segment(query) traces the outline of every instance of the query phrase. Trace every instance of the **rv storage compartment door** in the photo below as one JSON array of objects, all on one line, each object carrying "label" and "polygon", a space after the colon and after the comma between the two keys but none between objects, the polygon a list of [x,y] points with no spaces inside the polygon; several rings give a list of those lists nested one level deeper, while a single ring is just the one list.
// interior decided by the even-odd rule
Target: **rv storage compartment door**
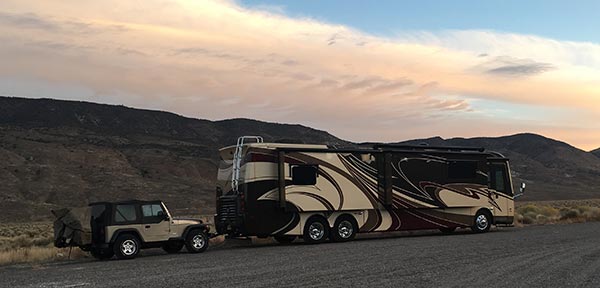
[{"label": "rv storage compartment door", "polygon": [[377,163],[378,185],[378,193],[380,198],[385,205],[393,205],[392,190],[392,180],[391,153],[378,153],[375,157]]}]

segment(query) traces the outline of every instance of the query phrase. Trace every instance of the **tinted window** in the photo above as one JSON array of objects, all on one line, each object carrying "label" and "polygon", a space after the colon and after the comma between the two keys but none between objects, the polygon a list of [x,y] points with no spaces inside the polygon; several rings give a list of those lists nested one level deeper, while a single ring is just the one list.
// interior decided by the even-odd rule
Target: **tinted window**
[{"label": "tinted window", "polygon": [[164,214],[164,212],[160,204],[148,204],[146,205],[142,205],[142,211],[143,217],[153,217],[160,216]]},{"label": "tinted window", "polygon": [[504,172],[500,170],[496,170],[495,173],[495,177],[496,181],[494,189],[497,191],[501,192],[505,192],[504,177]]},{"label": "tinted window", "polygon": [[452,179],[471,179],[476,178],[477,172],[477,161],[451,161],[448,166],[448,177]]},{"label": "tinted window", "polygon": [[132,222],[137,220],[135,205],[131,204],[127,204],[129,205],[117,205],[116,207],[115,218],[115,222],[119,223],[122,222]]},{"label": "tinted window", "polygon": [[506,166],[502,165],[492,165],[490,171],[490,188],[503,193],[511,195],[512,193],[512,189],[510,189],[509,184],[510,183],[508,178]]},{"label": "tinted window", "polygon": [[314,165],[296,165],[292,167],[292,185],[315,185],[317,177],[318,166]]}]

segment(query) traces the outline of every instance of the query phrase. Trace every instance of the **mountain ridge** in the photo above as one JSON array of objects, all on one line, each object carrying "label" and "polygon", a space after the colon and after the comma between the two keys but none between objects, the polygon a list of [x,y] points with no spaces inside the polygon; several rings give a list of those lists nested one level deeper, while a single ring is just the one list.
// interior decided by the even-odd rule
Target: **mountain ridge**
[{"label": "mountain ridge", "polygon": [[[179,214],[210,214],[214,212],[214,191],[219,147],[234,145],[239,135],[262,135],[267,142],[280,141],[348,146],[357,144],[336,137],[328,132],[297,124],[280,124],[242,118],[213,121],[186,117],[169,112],[131,108],[120,105],[111,105],[80,101],[0,97],[0,183],[0,207],[5,213],[0,213],[0,220],[7,221],[43,220],[49,218],[49,209],[64,206],[82,206],[92,201],[138,198],[153,198],[162,199]],[[400,142],[407,144],[427,143],[431,145],[480,146],[503,153],[510,158],[516,186],[522,181],[530,185],[524,200],[540,200],[600,198],[600,158],[562,142],[531,133],[524,133],[507,136],[445,139],[439,137],[411,140]]]}]

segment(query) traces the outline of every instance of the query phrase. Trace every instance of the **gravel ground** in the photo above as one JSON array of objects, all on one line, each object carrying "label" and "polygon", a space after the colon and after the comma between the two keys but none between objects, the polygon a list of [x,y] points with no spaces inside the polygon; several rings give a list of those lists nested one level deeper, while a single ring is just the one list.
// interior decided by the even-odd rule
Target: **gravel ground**
[{"label": "gravel ground", "polygon": [[579,224],[538,226],[522,228],[499,228],[487,234],[474,234],[459,231],[451,236],[429,231],[411,235],[405,234],[382,238],[359,239],[345,243],[330,243],[318,245],[306,245],[300,242],[289,245],[264,244],[256,245],[231,241],[223,246],[210,248],[206,253],[192,255],[185,253],[170,255],[157,251],[146,251],[137,259],[125,261],[85,261],[47,264],[39,266],[9,266],[0,268],[0,287],[102,287],[106,286],[181,287],[346,287],[350,286],[383,287],[560,287],[600,287],[600,222]]}]

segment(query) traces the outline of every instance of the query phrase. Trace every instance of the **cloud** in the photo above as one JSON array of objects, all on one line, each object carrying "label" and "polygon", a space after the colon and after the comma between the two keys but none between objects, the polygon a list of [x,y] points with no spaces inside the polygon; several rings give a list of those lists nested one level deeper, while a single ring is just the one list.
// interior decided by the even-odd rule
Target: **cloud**
[{"label": "cloud", "polygon": [[547,71],[553,68],[552,64],[540,63],[533,63],[531,64],[522,64],[508,65],[495,68],[488,70],[487,73],[505,75],[527,75],[525,76],[539,74]]},{"label": "cloud", "polygon": [[495,58],[495,59],[481,65],[484,69],[485,73],[501,75],[512,76],[529,76],[543,73],[551,70],[555,68],[552,64],[548,63],[542,63],[536,62],[530,59],[520,59],[514,58],[507,56],[500,56]]},{"label": "cloud", "polygon": [[55,30],[59,28],[53,21],[49,21],[41,18],[34,13],[25,13],[21,14],[11,13],[4,13],[0,12],[0,22],[4,25],[9,25],[13,27],[30,29],[51,30]]},{"label": "cloud", "polygon": [[[87,100],[102,102],[109,101],[137,107],[169,110],[189,116],[213,119],[245,117],[278,122],[301,123],[323,129],[350,140],[389,141],[434,135],[450,136],[470,136],[517,132],[523,129],[550,131],[543,123],[564,123],[567,118],[575,126],[588,127],[587,133],[597,132],[600,115],[600,45],[592,43],[566,42],[534,36],[484,31],[401,32],[391,37],[373,36],[342,25],[286,16],[279,8],[245,8],[233,1],[144,0],[144,5],[118,0],[60,0],[49,2],[29,0],[2,0],[0,4],[0,52],[0,94],[61,98],[65,87],[85,87]],[[540,113],[526,125],[518,121],[522,115],[509,112],[515,107],[534,109],[559,109],[561,113]],[[17,79],[29,85],[11,85],[1,79]],[[494,103],[502,103],[508,112],[489,109]],[[566,134],[576,145],[577,137]]]}]

